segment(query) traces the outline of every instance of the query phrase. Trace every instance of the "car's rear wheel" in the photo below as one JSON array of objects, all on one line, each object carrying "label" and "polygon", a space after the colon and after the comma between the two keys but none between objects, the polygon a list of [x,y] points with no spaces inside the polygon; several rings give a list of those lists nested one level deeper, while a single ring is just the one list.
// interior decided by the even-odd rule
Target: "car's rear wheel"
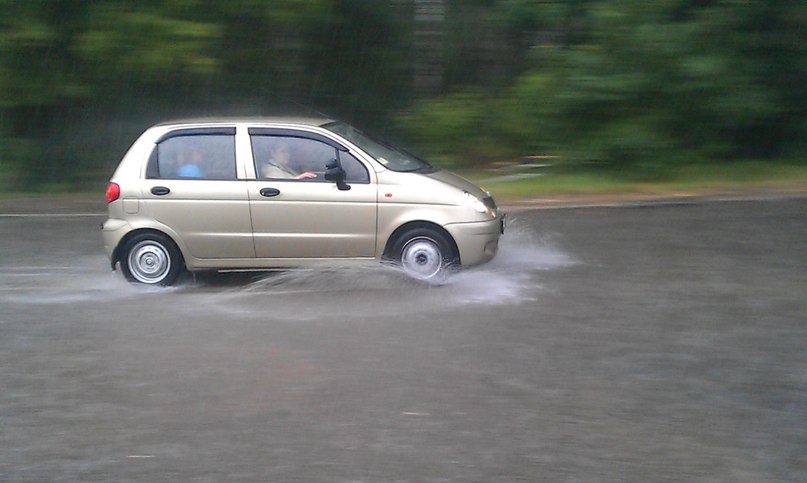
[{"label": "car's rear wheel", "polygon": [[405,274],[414,279],[436,284],[443,283],[452,269],[458,265],[458,256],[453,244],[448,236],[436,229],[421,226],[408,229],[397,238],[390,251],[392,260],[401,267]]},{"label": "car's rear wheel", "polygon": [[182,270],[184,265],[181,253],[174,242],[166,236],[158,233],[141,233],[135,235],[125,242],[120,261],[123,274],[129,281],[143,284],[169,286],[175,282]]}]

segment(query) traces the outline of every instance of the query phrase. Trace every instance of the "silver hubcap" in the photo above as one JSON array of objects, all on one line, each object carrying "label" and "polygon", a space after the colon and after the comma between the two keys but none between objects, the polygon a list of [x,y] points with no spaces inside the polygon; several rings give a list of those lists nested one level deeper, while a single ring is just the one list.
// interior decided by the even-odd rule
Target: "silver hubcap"
[{"label": "silver hubcap", "polygon": [[165,278],[171,267],[171,259],[165,247],[158,243],[153,241],[142,241],[135,245],[130,252],[128,258],[128,262],[131,274],[134,278],[140,282],[148,284],[158,283]]},{"label": "silver hubcap", "polygon": [[430,279],[440,273],[443,264],[442,255],[438,245],[432,240],[428,238],[415,238],[407,243],[403,249],[401,258],[402,266],[406,274],[414,278],[422,280]]}]

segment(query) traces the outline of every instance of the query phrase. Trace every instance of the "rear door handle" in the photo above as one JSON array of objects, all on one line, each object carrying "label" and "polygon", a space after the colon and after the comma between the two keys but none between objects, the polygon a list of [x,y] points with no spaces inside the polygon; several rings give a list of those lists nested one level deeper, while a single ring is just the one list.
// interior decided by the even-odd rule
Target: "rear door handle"
[{"label": "rear door handle", "polygon": [[261,196],[268,197],[272,197],[276,196],[280,194],[279,190],[275,188],[262,188],[259,192]]},{"label": "rear door handle", "polygon": [[157,196],[162,196],[166,195],[170,193],[170,189],[166,187],[162,186],[156,186],[151,189],[151,193]]}]

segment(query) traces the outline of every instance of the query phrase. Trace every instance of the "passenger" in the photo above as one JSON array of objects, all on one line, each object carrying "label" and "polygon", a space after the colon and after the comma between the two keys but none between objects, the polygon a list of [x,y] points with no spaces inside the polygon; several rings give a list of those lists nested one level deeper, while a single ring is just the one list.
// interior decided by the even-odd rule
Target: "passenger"
[{"label": "passenger", "polygon": [[179,162],[178,176],[192,178],[202,178],[205,176],[203,171],[199,165],[203,158],[203,152],[199,147],[191,146],[180,153],[178,158]]},{"label": "passenger", "polygon": [[308,171],[297,173],[290,165],[290,155],[288,146],[284,143],[276,143],[272,150],[271,154],[265,165],[261,168],[261,175],[265,178],[305,179],[310,179],[318,177],[315,173]]}]

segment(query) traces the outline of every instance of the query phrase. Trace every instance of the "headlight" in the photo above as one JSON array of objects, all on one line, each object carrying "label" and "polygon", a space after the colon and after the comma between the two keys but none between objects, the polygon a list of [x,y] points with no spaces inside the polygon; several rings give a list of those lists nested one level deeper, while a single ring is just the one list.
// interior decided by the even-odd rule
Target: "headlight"
[{"label": "headlight", "polygon": [[488,213],[491,217],[495,217],[495,215],[482,201],[472,194],[467,192],[463,192],[466,204],[471,207],[476,211],[480,213]]}]

